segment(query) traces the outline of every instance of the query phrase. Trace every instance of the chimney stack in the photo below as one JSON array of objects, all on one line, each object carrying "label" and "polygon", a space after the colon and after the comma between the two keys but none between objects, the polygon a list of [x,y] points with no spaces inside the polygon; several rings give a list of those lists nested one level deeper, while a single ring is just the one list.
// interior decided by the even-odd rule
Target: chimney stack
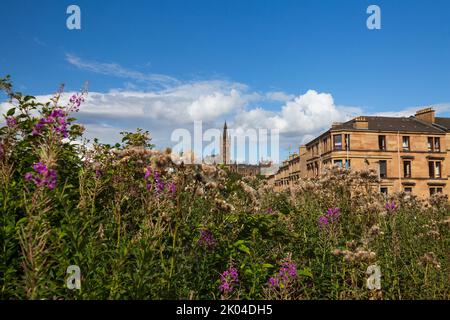
[{"label": "chimney stack", "polygon": [[368,129],[368,121],[366,117],[362,116],[358,117],[357,116],[354,120],[353,127],[356,129]]},{"label": "chimney stack", "polygon": [[342,126],[342,122],[333,122],[331,128],[334,129],[338,128],[338,127]]},{"label": "chimney stack", "polygon": [[419,110],[416,112],[415,117],[419,120],[430,123],[434,123],[435,121],[435,111],[434,109],[430,107],[431,108],[427,108]]}]

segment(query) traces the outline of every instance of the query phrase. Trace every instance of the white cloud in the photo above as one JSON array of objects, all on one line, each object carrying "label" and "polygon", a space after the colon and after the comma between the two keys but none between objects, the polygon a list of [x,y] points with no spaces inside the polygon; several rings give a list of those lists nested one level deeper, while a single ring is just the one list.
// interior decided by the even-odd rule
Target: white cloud
[{"label": "white cloud", "polygon": [[[87,127],[86,136],[90,138],[98,137],[101,141],[111,143],[119,141],[119,132],[125,130],[129,131],[139,127],[149,130],[158,146],[171,146],[170,140],[171,132],[177,128],[185,128],[192,131],[193,122],[199,120],[204,122],[204,129],[222,124],[225,119],[230,120],[230,127],[240,130],[255,128],[278,129],[281,135],[281,144],[285,146],[289,144],[294,148],[298,145],[305,142],[306,138],[313,136],[328,128],[333,121],[341,121],[348,118],[349,110],[354,114],[358,114],[360,110],[336,106],[331,95],[310,90],[305,93],[286,102],[278,110],[268,111],[261,107],[252,107],[251,104],[260,102],[266,99],[265,95],[249,91],[247,86],[237,83],[216,80],[195,82],[175,86],[169,89],[147,92],[131,91],[90,92],[80,110],[76,115],[78,121]],[[61,104],[66,104],[73,92],[66,92],[61,99]],[[50,99],[51,95],[36,96],[38,101],[45,102]],[[0,108],[3,113],[10,107],[3,103]]]},{"label": "white cloud", "polygon": [[[221,126],[224,120],[228,121],[229,127],[238,130],[244,130],[254,128],[278,129],[280,133],[280,146],[296,151],[298,146],[309,141],[330,127],[333,122],[344,121],[365,113],[362,108],[336,105],[332,94],[309,90],[297,96],[281,91],[255,92],[245,84],[223,80],[212,80],[184,82],[166,75],[144,73],[126,68],[116,63],[108,63],[84,60],[74,54],[67,54],[66,59],[70,64],[82,70],[126,79],[124,89],[101,92],[90,92],[79,112],[75,115],[87,129],[86,136],[90,138],[97,137],[104,142],[113,143],[119,141],[119,131],[131,131],[138,127],[149,130],[154,138],[153,142],[159,147],[171,146],[170,137],[173,129],[184,128],[192,131],[194,121],[202,120],[204,129]],[[413,115],[420,107],[414,107],[395,112],[383,112],[375,115],[404,116]],[[436,111],[441,113],[450,111],[450,103],[434,104]],[[43,102],[47,102],[52,95],[41,95],[36,98]],[[72,92],[63,94],[62,103],[66,103]],[[3,113],[10,107],[2,102],[0,109]],[[144,91],[137,90],[142,86],[136,84],[144,84],[148,89]]]},{"label": "white cloud", "polygon": [[80,69],[105,75],[109,75],[117,77],[130,79],[143,82],[146,82],[163,87],[168,87],[175,84],[180,83],[176,78],[165,75],[159,74],[145,74],[141,72],[125,68],[115,63],[108,63],[92,61],[88,61],[84,60],[77,56],[73,54],[66,54],[66,61],[72,65]]},{"label": "white cloud", "polygon": [[278,129],[283,134],[287,136],[295,136],[299,138],[306,135],[316,134],[321,131],[329,128],[332,122],[343,121],[361,113],[361,109],[357,108],[338,106],[335,105],[332,95],[327,93],[319,93],[313,90],[308,90],[305,94],[295,97],[284,104],[279,111],[274,112],[265,110],[261,108],[251,109],[236,116],[236,124],[244,128],[251,127],[258,127]]},{"label": "white cloud", "polygon": [[450,111],[450,103],[439,103],[437,104],[433,104],[425,106],[423,106],[409,107],[402,110],[397,111],[393,111],[387,112],[388,111],[379,112],[372,115],[376,116],[399,117],[408,117],[414,115],[418,110],[430,107],[433,107],[439,117],[439,113],[445,113]]},{"label": "white cloud", "polygon": [[266,93],[266,96],[268,100],[283,102],[285,102],[291,100],[296,97],[293,95],[291,95],[281,91],[273,91],[275,92],[270,92]]}]

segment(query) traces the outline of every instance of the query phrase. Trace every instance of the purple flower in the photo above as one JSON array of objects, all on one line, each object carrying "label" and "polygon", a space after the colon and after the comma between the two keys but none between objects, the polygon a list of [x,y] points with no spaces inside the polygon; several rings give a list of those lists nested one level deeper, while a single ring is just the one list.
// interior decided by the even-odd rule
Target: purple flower
[{"label": "purple flower", "polygon": [[319,217],[318,223],[319,225],[319,227],[323,228],[327,226],[329,223],[328,219],[327,217],[323,215],[324,216]]},{"label": "purple flower", "polygon": [[56,170],[49,169],[44,163],[38,162],[33,165],[33,169],[34,169],[36,173],[29,172],[24,175],[24,179],[29,182],[33,182],[37,187],[45,186],[50,189],[54,189],[56,186],[57,174]]},{"label": "purple flower", "polygon": [[170,184],[169,182],[168,189],[169,191],[173,196],[176,192],[176,184],[172,182]]},{"label": "purple flower", "polygon": [[38,174],[43,175],[48,174],[48,170],[47,166],[40,162],[33,164],[33,168]]},{"label": "purple flower", "polygon": [[81,103],[84,102],[84,99],[82,95],[80,94],[73,94],[69,100],[70,102],[71,103],[77,107],[77,108],[80,107]]},{"label": "purple flower", "polygon": [[16,118],[12,116],[8,116],[6,119],[6,123],[9,128],[13,127],[17,125],[17,120]]},{"label": "purple flower", "polygon": [[234,288],[233,286],[237,284],[239,282],[238,277],[238,272],[236,268],[232,267],[229,268],[220,275],[220,280],[221,284],[219,286],[219,290],[223,293],[228,293],[232,292]]},{"label": "purple flower", "polygon": [[338,218],[340,215],[340,209],[336,207],[334,208],[329,208],[326,213],[329,217],[336,218]]},{"label": "purple flower", "polygon": [[267,213],[272,213],[273,211],[273,209],[271,207],[267,209]]},{"label": "purple flower", "polygon": [[292,278],[296,278],[297,276],[297,271],[296,264],[288,262],[283,262],[279,271],[280,278],[286,281],[290,280]]},{"label": "purple flower", "polygon": [[68,127],[67,129],[68,124],[65,118],[67,115],[64,110],[59,108],[60,109],[55,109],[50,112],[50,114],[45,117],[40,119],[38,123],[34,126],[32,132],[33,136],[38,135],[45,126],[49,126],[49,129],[61,135],[65,138],[69,137],[68,136]]},{"label": "purple flower", "polygon": [[165,184],[163,182],[159,181],[157,181],[156,184],[156,190],[157,192],[161,192],[164,191],[165,187]]},{"label": "purple flower", "polygon": [[280,268],[277,274],[273,277],[269,278],[268,283],[269,287],[274,288],[280,288],[281,284],[286,285],[290,282],[297,278],[297,265],[286,258],[281,264]]},{"label": "purple flower", "polygon": [[144,170],[144,179],[146,180],[151,176],[152,172],[152,171],[151,167],[146,167]]},{"label": "purple flower", "polygon": [[33,181],[33,174],[31,172],[27,172],[24,176],[25,180],[28,181]]},{"label": "purple flower", "polygon": [[396,210],[397,209],[397,205],[396,205],[395,201],[391,201],[393,202],[388,202],[385,204],[385,208],[389,211],[392,212]]},{"label": "purple flower", "polygon": [[332,207],[334,208],[329,208],[324,215],[320,216],[318,222],[320,228],[324,228],[330,224],[336,222],[340,216],[340,209],[336,207]]},{"label": "purple flower", "polygon": [[157,171],[156,170],[154,174],[154,178],[156,185],[156,192],[160,192],[164,191],[165,187],[165,185],[162,181],[160,177],[160,173]]},{"label": "purple flower", "polygon": [[270,277],[268,281],[269,288],[270,287],[275,288],[279,288],[279,279],[276,277]]}]

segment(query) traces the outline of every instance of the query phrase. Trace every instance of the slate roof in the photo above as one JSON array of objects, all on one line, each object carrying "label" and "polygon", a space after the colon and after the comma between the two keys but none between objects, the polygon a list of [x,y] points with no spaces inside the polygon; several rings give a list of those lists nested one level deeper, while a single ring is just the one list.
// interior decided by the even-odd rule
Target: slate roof
[{"label": "slate roof", "polygon": [[435,119],[435,123],[446,128],[448,130],[450,130],[450,118],[436,117]]},{"label": "slate roof", "polygon": [[355,119],[339,124],[333,125],[332,128],[317,137],[306,144],[308,146],[315,142],[330,131],[338,130],[357,131],[398,132],[396,131],[405,132],[412,132],[434,134],[442,134],[450,130],[450,118],[435,117],[435,124],[428,123],[417,119],[413,116],[409,117],[393,117],[371,116],[364,116],[368,122],[368,129],[355,129],[353,125],[355,121]]},{"label": "slate roof", "polygon": [[[431,124],[418,120],[414,117],[390,117],[368,116],[364,116],[368,121],[368,130],[375,131],[389,131],[412,132],[435,133],[443,133],[443,130]],[[340,130],[338,129],[349,130],[366,130],[364,129],[356,129],[353,127],[354,119],[332,128],[335,130]],[[450,129],[450,119],[440,118],[448,120],[448,124]]]}]

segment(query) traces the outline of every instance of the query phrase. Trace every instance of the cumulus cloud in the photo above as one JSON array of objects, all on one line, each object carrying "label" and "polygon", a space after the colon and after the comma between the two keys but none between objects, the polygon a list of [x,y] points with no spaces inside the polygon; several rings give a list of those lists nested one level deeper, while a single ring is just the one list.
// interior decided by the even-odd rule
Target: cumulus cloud
[{"label": "cumulus cloud", "polygon": [[[265,95],[249,91],[248,87],[242,84],[216,80],[195,82],[175,86],[169,89],[147,92],[131,91],[90,92],[77,116],[78,120],[87,127],[87,138],[99,137],[103,142],[118,142],[120,130],[133,130],[138,127],[150,130],[157,144],[163,146],[170,146],[170,136],[172,131],[177,128],[185,128],[191,131],[194,121],[203,121],[205,129],[222,123],[226,119],[230,120],[230,125],[239,132],[251,128],[278,129],[281,135],[282,145],[291,144],[295,145],[303,143],[309,138],[328,128],[332,122],[345,120],[351,116],[358,114],[361,110],[336,106],[331,95],[310,90],[303,94],[286,101],[278,110],[270,111],[260,107],[252,106],[253,103],[259,103],[268,99]],[[73,93],[67,92],[61,97],[61,103],[65,104]],[[51,95],[36,96],[38,101],[45,102],[50,99]],[[0,109],[4,113],[9,106],[3,102]]]},{"label": "cumulus cloud", "polygon": [[348,119],[360,113],[361,109],[352,107],[336,106],[333,99],[332,95],[327,93],[319,93],[313,90],[308,90],[305,94],[295,97],[284,104],[279,111],[268,111],[261,108],[255,108],[242,113],[236,116],[236,124],[241,127],[258,127],[278,129],[280,133],[289,136],[302,136],[314,134],[328,128],[332,122],[343,121]]},{"label": "cumulus cloud", "polygon": [[[293,149],[330,127],[332,122],[345,120],[362,113],[361,109],[336,105],[331,94],[310,90],[300,95],[294,95],[280,91],[259,92],[253,91],[245,84],[223,80],[182,81],[169,76],[157,74],[148,74],[126,68],[116,63],[108,63],[93,61],[87,61],[73,54],[67,54],[66,59],[71,65],[82,70],[127,79],[125,89],[113,90],[106,92],[90,92],[85,102],[76,117],[87,129],[86,134],[88,138],[98,137],[103,142],[114,143],[120,140],[119,131],[130,131],[139,127],[150,131],[158,147],[172,146],[170,139],[172,131],[181,127],[192,132],[194,121],[202,121],[204,130],[213,127],[220,128],[224,120],[228,121],[229,127],[242,132],[248,129],[277,129],[280,133],[280,143],[282,147],[292,146]],[[37,101],[48,102],[52,95],[44,94],[37,97]],[[136,83],[148,84],[146,91],[138,91]],[[67,102],[73,92],[67,92],[62,97],[62,104]],[[9,106],[3,103],[0,107],[3,114]]]}]

